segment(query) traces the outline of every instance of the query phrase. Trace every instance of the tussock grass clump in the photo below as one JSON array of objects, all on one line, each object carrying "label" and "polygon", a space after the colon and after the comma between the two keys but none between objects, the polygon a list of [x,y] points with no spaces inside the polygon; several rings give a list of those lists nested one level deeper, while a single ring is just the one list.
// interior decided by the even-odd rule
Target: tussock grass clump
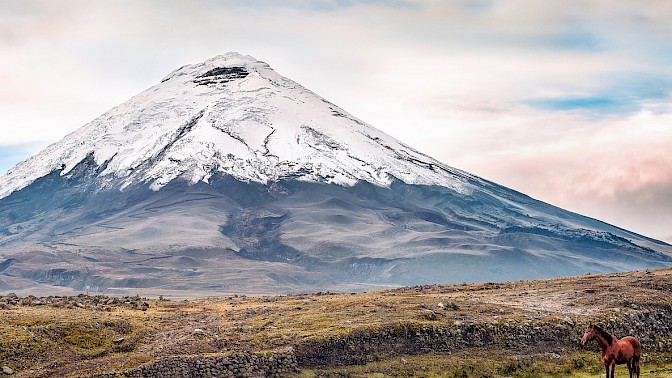
[{"label": "tussock grass clump", "polygon": [[0,366],[8,366],[17,371],[30,369],[39,372],[77,361],[92,359],[118,352],[132,350],[145,333],[145,327],[142,321],[120,315],[96,312],[77,308],[73,309],[48,307],[34,307],[29,306],[0,311]]}]

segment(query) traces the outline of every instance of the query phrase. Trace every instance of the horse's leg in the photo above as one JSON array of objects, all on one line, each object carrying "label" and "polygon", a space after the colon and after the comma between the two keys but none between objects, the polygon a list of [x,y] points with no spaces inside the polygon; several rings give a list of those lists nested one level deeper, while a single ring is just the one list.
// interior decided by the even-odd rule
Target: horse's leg
[{"label": "horse's leg", "polygon": [[610,362],[608,361],[604,361],[605,370],[606,370],[605,378],[609,378],[610,376],[610,372],[609,370],[610,366]]},{"label": "horse's leg", "polygon": [[611,378],[614,378],[615,370],[616,363],[615,360],[611,362]]},{"label": "horse's leg", "polygon": [[633,367],[635,371],[636,375],[637,378],[641,377],[640,376],[640,357],[639,355],[635,355],[633,358]]}]

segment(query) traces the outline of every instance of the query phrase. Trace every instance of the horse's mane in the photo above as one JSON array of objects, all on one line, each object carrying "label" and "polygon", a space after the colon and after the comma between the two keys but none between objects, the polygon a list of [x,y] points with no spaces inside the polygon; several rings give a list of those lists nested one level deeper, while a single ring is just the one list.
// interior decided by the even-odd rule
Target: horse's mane
[{"label": "horse's mane", "polygon": [[598,326],[597,325],[593,325],[595,331],[599,332],[601,335],[606,341],[608,345],[611,345],[613,340],[613,336],[602,329]]}]

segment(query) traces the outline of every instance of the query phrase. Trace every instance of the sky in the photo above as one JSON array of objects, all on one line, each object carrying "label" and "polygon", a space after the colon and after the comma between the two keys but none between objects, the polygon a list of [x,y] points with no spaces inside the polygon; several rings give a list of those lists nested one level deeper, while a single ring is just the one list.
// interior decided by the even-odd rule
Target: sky
[{"label": "sky", "polygon": [[233,50],[267,62],[277,72],[296,81],[373,126],[443,162],[550,203],[672,244],[672,1],[603,0],[491,0],[338,0],[158,1],[1,0],[0,11],[0,174],[130,97],[155,84],[175,68]]}]

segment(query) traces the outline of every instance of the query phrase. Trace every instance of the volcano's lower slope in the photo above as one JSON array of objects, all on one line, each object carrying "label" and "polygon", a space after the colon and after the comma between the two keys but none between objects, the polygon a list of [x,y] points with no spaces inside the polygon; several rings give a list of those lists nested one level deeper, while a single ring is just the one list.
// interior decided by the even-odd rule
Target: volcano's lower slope
[{"label": "volcano's lower slope", "polygon": [[290,180],[265,185],[239,181],[228,176],[215,176],[207,183],[190,184],[176,179],[157,192],[141,186],[101,191],[93,163],[82,162],[74,174],[62,175],[54,173],[0,201],[0,224],[5,230],[0,236],[0,287],[6,291],[49,294],[58,289],[124,294],[138,289],[158,295],[183,290],[185,296],[234,293],[273,294],[325,291],[359,291],[406,285],[519,280],[664,267],[672,264],[671,246],[550,205],[486,181],[473,182],[475,189],[467,196],[445,187],[393,183],[389,188],[361,182],[352,187]]}]

